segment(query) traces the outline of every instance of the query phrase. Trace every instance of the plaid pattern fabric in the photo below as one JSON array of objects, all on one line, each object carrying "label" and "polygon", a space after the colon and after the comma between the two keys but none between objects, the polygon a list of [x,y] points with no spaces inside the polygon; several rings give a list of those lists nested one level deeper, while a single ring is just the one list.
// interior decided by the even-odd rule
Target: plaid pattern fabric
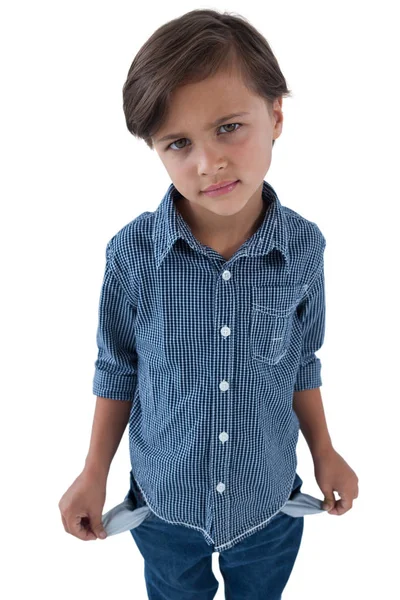
[{"label": "plaid pattern fabric", "polygon": [[107,244],[104,276],[100,296],[97,338],[98,353],[93,381],[93,395],[132,403],[129,424],[130,457],[133,472],[147,504],[160,518],[200,530],[208,542],[221,549],[229,547],[267,524],[289,498],[296,475],[299,422],[292,408],[293,391],[321,387],[321,362],[315,353],[323,344],[325,328],[324,263],[325,239],[317,225],[281,203],[272,186],[263,180],[262,196],[266,206],[264,220],[258,229],[227,261],[216,251],[198,241],[177,209],[180,194],[172,183],[155,212],[144,212],[117,232]]}]

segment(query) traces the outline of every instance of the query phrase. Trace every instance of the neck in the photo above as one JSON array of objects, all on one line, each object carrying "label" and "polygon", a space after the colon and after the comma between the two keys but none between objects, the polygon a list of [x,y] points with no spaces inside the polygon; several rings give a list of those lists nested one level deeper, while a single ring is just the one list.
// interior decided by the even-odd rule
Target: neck
[{"label": "neck", "polygon": [[190,228],[194,236],[203,240],[213,241],[216,240],[221,245],[230,245],[247,240],[258,229],[263,221],[265,213],[268,207],[260,194],[254,202],[250,200],[241,212],[231,216],[223,216],[213,214],[199,206],[192,203],[182,196],[176,199],[176,207]]}]

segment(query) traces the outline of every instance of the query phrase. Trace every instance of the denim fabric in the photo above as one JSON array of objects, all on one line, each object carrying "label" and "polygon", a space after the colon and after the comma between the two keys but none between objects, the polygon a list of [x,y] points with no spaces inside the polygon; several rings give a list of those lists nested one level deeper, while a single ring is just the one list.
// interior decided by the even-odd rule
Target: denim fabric
[{"label": "denim fabric", "polygon": [[107,244],[106,265],[100,299],[97,337],[98,349],[93,386],[93,394],[119,401],[130,401],[129,436],[131,466],[149,509],[164,521],[185,525],[203,534],[207,543],[214,544],[217,551],[228,549],[253,533],[283,508],[289,497],[296,475],[299,422],[292,406],[294,391],[319,387],[321,383],[321,363],[315,353],[322,345],[325,328],[324,278],[323,261],[325,239],[317,225],[281,204],[272,186],[263,180],[262,190],[265,212],[261,225],[228,260],[196,239],[178,209],[181,196],[172,183],[156,211],[143,213],[122,228]]},{"label": "denim fabric", "polygon": [[[130,532],[144,560],[144,575],[149,600],[212,600],[216,594],[219,584],[212,570],[212,555],[216,550],[214,544],[208,544],[200,532],[182,525],[170,524],[152,514],[139,525]],[[224,580],[225,596],[226,600],[281,600],[283,591],[291,574],[299,549],[304,529],[304,517],[295,518],[280,512],[270,519],[265,527],[231,547],[220,552],[218,558],[220,571]],[[135,508],[144,507],[145,501],[133,479],[129,495]],[[299,492],[303,482],[297,473],[291,496]]]}]

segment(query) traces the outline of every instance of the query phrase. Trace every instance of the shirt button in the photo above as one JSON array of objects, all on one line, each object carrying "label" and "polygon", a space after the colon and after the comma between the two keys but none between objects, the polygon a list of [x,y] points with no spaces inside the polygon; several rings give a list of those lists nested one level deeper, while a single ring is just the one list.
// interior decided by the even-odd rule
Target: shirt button
[{"label": "shirt button", "polygon": [[225,484],[224,484],[220,482],[216,487],[217,491],[221,493],[225,490]]},{"label": "shirt button", "polygon": [[227,381],[223,380],[219,385],[219,387],[221,391],[225,391],[229,389],[229,383]]},{"label": "shirt button", "polygon": [[224,442],[228,440],[229,439],[229,435],[225,432],[222,432],[219,434],[219,438],[221,442]]},{"label": "shirt button", "polygon": [[231,331],[229,327],[227,326],[223,326],[220,331],[223,336],[226,337],[230,335]]},{"label": "shirt button", "polygon": [[229,280],[231,276],[231,274],[229,270],[225,270],[222,274],[222,278],[225,280]]}]

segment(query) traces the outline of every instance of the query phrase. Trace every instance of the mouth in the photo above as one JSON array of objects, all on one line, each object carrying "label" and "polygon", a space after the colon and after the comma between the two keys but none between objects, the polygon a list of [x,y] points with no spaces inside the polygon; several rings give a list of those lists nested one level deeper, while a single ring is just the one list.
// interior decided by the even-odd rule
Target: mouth
[{"label": "mouth", "polygon": [[217,196],[229,193],[233,191],[237,186],[240,182],[240,180],[236,180],[235,182],[211,191],[206,192],[208,191],[201,192],[204,194],[211,197]]}]

